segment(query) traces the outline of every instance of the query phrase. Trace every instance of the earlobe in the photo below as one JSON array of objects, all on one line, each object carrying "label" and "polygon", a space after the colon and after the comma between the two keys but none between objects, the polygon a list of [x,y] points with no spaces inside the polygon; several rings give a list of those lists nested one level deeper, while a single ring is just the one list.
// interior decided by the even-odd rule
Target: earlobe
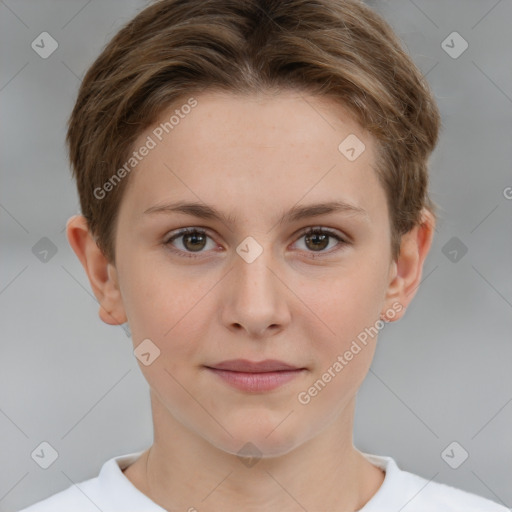
[{"label": "earlobe", "polygon": [[393,263],[385,303],[386,310],[382,312],[382,318],[389,317],[386,313],[390,308],[396,311],[391,321],[400,319],[415,295],[421,281],[423,266],[431,246],[432,242],[435,224],[435,219],[430,211],[423,209],[420,224],[416,226],[407,233],[402,236],[399,257]]},{"label": "earlobe", "polygon": [[67,220],[66,231],[68,242],[80,261],[88,277],[94,294],[100,305],[99,314],[102,321],[111,325],[119,325],[127,321],[118,282],[116,267],[110,263],[99,248],[89,229],[86,218],[82,215],[76,215]]}]

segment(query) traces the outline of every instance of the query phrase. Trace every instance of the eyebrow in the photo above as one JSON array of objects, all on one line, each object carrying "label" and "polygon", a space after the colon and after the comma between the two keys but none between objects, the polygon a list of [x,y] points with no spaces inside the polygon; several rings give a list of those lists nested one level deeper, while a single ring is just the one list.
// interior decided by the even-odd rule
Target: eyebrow
[{"label": "eyebrow", "polygon": [[[296,205],[282,215],[277,223],[294,222],[304,219],[335,213],[342,213],[359,216],[368,221],[369,219],[368,213],[362,208],[340,201],[331,201],[322,203],[300,206]],[[236,216],[232,215],[226,215],[215,208],[203,203],[178,201],[178,202],[162,204],[153,206],[145,210],[143,214],[164,213],[171,213],[175,212],[189,215],[204,219],[217,220],[227,224],[231,225],[236,223]]]}]

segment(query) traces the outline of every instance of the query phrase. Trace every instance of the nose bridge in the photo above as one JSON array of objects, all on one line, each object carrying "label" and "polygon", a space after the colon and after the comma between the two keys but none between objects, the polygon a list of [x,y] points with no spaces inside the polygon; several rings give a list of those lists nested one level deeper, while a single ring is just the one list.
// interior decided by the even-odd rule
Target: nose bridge
[{"label": "nose bridge", "polygon": [[225,321],[231,324],[237,324],[254,333],[261,333],[268,327],[272,325],[281,325],[285,323],[287,319],[286,297],[284,295],[286,289],[275,274],[279,265],[273,256],[273,251],[269,244],[270,237],[266,237],[266,245],[261,244],[254,238],[248,237],[237,246],[233,271],[231,277],[230,296],[226,303],[226,314]]},{"label": "nose bridge", "polygon": [[270,269],[275,266],[272,249],[268,243],[264,246],[258,242],[252,237],[247,237],[236,249],[238,258],[235,262],[235,283],[241,295],[240,299],[254,299],[265,298],[266,303],[272,303],[276,292],[274,280],[276,279]]}]

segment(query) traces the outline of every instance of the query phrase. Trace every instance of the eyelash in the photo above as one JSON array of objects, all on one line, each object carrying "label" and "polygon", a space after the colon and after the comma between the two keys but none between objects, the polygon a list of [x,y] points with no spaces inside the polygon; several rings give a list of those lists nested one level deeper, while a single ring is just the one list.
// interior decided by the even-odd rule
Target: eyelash
[{"label": "eyelash", "polygon": [[[342,238],[335,232],[329,229],[320,227],[310,227],[300,233],[298,239],[302,238],[307,235],[312,235],[317,234],[326,235],[337,240],[338,242],[337,247],[328,251],[321,251],[317,253],[310,251],[311,253],[310,258],[314,259],[323,257],[343,249],[345,246],[350,245],[348,241]],[[203,228],[186,228],[182,229],[164,241],[163,244],[165,246],[174,253],[181,257],[190,258],[196,258],[201,257],[202,251],[196,253],[180,250],[173,247],[171,243],[175,240],[188,234],[196,234],[205,235],[211,238]]]}]

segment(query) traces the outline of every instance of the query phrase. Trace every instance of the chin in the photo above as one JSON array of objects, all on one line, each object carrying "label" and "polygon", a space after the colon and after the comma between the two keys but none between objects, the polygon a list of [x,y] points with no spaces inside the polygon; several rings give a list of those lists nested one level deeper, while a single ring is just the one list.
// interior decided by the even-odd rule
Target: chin
[{"label": "chin", "polygon": [[235,427],[235,423],[231,421],[229,430],[233,437],[226,435],[223,439],[213,443],[220,449],[232,455],[263,458],[283,456],[301,444],[301,439],[298,432],[294,432],[294,426],[291,421],[288,425],[279,425],[279,421],[269,422],[256,422],[255,417],[253,416]]}]

